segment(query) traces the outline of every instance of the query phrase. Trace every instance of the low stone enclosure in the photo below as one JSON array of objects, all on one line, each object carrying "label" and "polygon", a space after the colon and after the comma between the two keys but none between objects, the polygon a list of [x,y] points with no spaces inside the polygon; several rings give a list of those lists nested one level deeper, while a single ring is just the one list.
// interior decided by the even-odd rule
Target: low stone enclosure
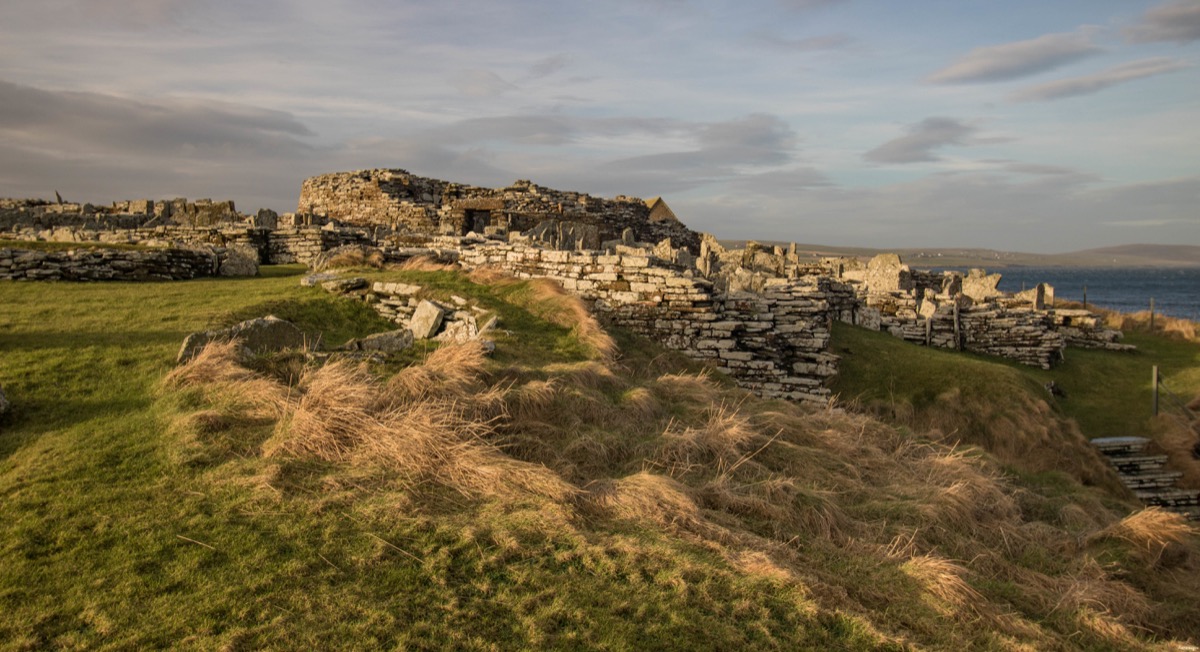
[{"label": "low stone enclosure", "polygon": [[[1066,345],[1122,349],[1119,332],[1105,328],[1100,318],[1086,311],[1054,308],[1052,288],[1044,285],[1014,296],[997,291],[998,276],[979,271],[934,273],[909,269],[894,255],[879,256],[865,264],[855,259],[826,259],[817,264],[801,263],[793,247],[725,249],[712,236],[695,234],[679,223],[660,200],[649,202],[628,198],[603,200],[520,182],[506,189],[490,190],[415,177],[397,169],[320,176],[306,181],[299,201],[304,212],[279,216],[269,211],[206,224],[200,211],[146,201],[119,203],[105,210],[26,201],[0,201],[0,239],[79,241],[80,249],[65,253],[0,249],[0,278],[77,280],[184,278],[222,273],[238,252],[263,264],[300,262],[318,267],[347,249],[391,263],[424,255],[467,268],[496,267],[521,278],[548,277],[582,298],[603,318],[715,366],[761,397],[824,401],[830,394],[825,382],[837,371],[837,357],[828,351],[832,321],[836,319],[887,332],[916,344],[1001,356],[1046,369],[1062,357]],[[418,306],[389,288],[361,288],[398,323],[408,324]],[[163,249],[85,250],[86,242],[169,244]],[[464,312],[460,329],[477,332]],[[190,216],[182,224],[171,216]]]}]

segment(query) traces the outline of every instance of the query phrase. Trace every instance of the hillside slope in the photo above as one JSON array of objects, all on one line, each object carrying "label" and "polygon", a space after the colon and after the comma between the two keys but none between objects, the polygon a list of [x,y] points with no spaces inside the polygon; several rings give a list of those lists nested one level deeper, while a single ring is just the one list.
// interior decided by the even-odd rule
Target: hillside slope
[{"label": "hillside slope", "polygon": [[[0,646],[12,649],[181,647],[204,648],[630,649],[1170,649],[1169,640],[1200,637],[1200,546],[1178,519],[1141,511],[1106,490],[1101,469],[1086,488],[1070,474],[1023,470],[998,441],[993,453],[941,444],[937,436],[835,408],[817,410],[755,399],[676,355],[618,331],[610,340],[571,299],[548,284],[434,270],[372,272],[377,278],[420,283],[430,296],[462,295],[502,316],[494,357],[471,345],[418,348],[383,366],[361,367],[349,360],[314,365],[293,354],[241,361],[229,347],[212,347],[188,365],[173,370],[172,358],[185,332],[268,312],[287,317],[332,345],[388,327],[362,305],[297,285],[295,270],[266,268],[264,278],[136,285],[2,284],[0,381],[18,408],[0,432],[0,627]],[[1033,414],[1046,442],[1069,434],[1054,415]]]}]

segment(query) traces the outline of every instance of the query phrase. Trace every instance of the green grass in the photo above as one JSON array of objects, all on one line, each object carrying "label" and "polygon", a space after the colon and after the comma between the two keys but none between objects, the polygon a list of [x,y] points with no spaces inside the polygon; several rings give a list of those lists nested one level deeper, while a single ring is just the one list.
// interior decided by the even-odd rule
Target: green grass
[{"label": "green grass", "polygon": [[1200,393],[1200,344],[1143,333],[1128,333],[1124,342],[1138,346],[1134,353],[1067,348],[1064,362],[1048,372],[997,358],[915,346],[887,335],[839,323],[834,328],[833,348],[842,358],[840,373],[832,387],[844,400],[856,399],[920,411],[935,403],[940,395],[957,388],[966,396],[988,396],[1000,399],[1022,394],[1051,401],[1043,385],[1052,380],[1066,392],[1066,397],[1051,400],[1057,412],[1076,421],[1087,438],[1149,434],[1152,413],[1151,368],[1158,365],[1166,386],[1188,401]]}]

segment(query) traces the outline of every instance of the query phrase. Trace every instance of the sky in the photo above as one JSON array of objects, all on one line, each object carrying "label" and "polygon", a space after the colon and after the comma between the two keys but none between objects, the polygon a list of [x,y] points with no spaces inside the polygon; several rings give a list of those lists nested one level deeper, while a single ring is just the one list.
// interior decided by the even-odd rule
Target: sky
[{"label": "sky", "polygon": [[303,178],[330,172],[380,167],[493,188],[519,179],[599,195],[663,196],[686,225],[721,237],[867,247],[978,247],[1045,254],[1132,243],[1200,245],[1200,0],[744,0],[738,3],[701,0],[443,0],[435,2],[373,0],[12,0],[0,3],[0,196],[54,198],[103,204],[127,198],[233,198],[241,211],[294,211]]}]

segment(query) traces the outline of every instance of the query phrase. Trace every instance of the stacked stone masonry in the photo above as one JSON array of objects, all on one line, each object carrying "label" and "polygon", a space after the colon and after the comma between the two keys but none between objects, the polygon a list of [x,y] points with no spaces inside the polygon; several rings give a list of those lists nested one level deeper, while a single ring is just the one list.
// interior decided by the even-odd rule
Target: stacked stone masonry
[{"label": "stacked stone masonry", "polygon": [[600,240],[616,239],[628,228],[639,241],[657,242],[670,237],[676,246],[696,250],[699,236],[679,222],[661,200],[649,202],[625,196],[604,199],[577,192],[553,190],[522,179],[500,189],[483,188],[417,176],[400,169],[375,169],[318,176],[303,181],[297,215],[312,215],[350,225],[380,227],[395,231],[445,235],[488,234],[527,231],[548,220],[586,225],[597,229]]},{"label": "stacked stone masonry", "polygon": [[180,280],[219,275],[224,251],[167,248],[138,250],[86,249],[63,251],[42,251],[0,248],[0,280],[129,281],[164,280]]},{"label": "stacked stone masonry", "polygon": [[497,267],[521,278],[551,278],[590,303],[596,312],[609,320],[695,358],[708,361],[744,387],[764,397],[800,400],[825,400],[829,394],[824,382],[836,373],[836,356],[827,352],[830,333],[830,304],[826,296],[842,284],[828,278],[774,279],[763,293],[716,293],[713,283],[678,265],[649,255],[648,250],[616,255],[602,252],[545,250],[527,245],[485,242],[462,248],[459,262],[467,268]]}]

